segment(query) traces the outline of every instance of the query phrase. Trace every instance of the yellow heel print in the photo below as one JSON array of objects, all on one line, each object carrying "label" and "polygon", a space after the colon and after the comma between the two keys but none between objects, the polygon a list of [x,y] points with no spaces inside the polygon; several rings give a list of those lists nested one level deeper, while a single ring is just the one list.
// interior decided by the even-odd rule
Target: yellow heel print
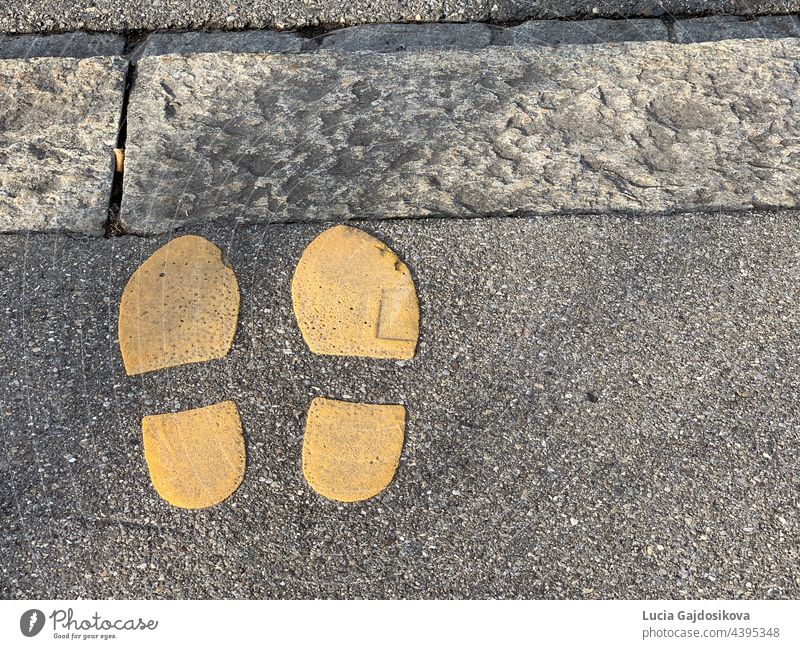
[{"label": "yellow heel print", "polygon": [[[224,263],[222,250],[202,237],[187,235],[173,240],[155,252],[133,273],[124,290],[120,305],[119,332],[120,349],[127,374],[134,375],[180,365],[217,359],[229,354],[236,330],[239,307],[239,287],[233,270]],[[145,458],[154,488],[163,499],[178,507],[194,509],[208,507],[224,500],[236,490],[244,477],[246,452],[239,413],[234,402],[227,401],[193,410],[147,416],[142,421]]]},{"label": "yellow heel print", "polygon": [[[419,334],[419,304],[413,280],[407,267],[386,245],[363,231],[347,226],[337,226],[322,233],[309,244],[298,263],[292,282],[293,309],[302,335],[312,352],[319,354],[360,356],[384,359],[409,359],[414,356]],[[399,464],[405,433],[406,411],[403,405],[353,403],[321,398],[312,400],[307,416],[302,459],[303,474],[311,488],[326,498],[342,502],[362,501],[377,495],[391,483]]]},{"label": "yellow heel print", "polygon": [[309,408],[303,444],[302,463],[304,476],[314,491],[327,498],[343,502],[361,501],[375,496],[390,484],[398,467],[404,439],[406,412],[404,406],[344,402],[316,397]]},{"label": "yellow heel print", "polygon": [[164,500],[178,507],[192,509],[205,508],[219,503],[228,498],[241,484],[245,471],[245,447],[240,418],[235,402],[227,401],[210,406],[174,413],[146,416],[142,422],[144,454],[154,488]]}]

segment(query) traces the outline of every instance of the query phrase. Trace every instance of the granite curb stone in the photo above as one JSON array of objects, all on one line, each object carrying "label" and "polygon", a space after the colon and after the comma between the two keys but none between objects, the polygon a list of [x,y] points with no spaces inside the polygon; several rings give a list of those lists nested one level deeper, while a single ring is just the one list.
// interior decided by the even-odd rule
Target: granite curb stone
[{"label": "granite curb stone", "polygon": [[791,98],[800,95],[800,39],[726,41],[681,45],[657,41],[552,47],[524,46],[467,50],[426,50],[385,53],[324,50],[288,55],[219,53],[142,57],[129,103],[126,169],[121,221],[128,232],[146,234],[211,219],[251,222],[369,219],[604,212],[644,212],[797,207],[800,182],[800,117]]},{"label": "granite curb stone", "polygon": [[109,206],[113,176],[112,151],[116,144],[128,62],[120,57],[64,58],[47,58],[0,59],[0,94],[4,103],[0,115],[0,232],[17,231],[65,231],[102,236]]},{"label": "granite curb stone", "polygon": [[43,57],[85,58],[107,56],[122,56],[125,48],[125,37],[117,34],[98,34],[82,32],[47,35],[24,35],[16,36],[0,34],[0,59],[23,59]]},{"label": "granite curb stone", "polygon": [[800,25],[796,16],[784,15],[786,16],[764,16],[753,18],[745,18],[737,16],[713,16],[676,21],[674,25],[675,41],[681,43],[707,42],[729,39],[778,38],[800,37]]}]

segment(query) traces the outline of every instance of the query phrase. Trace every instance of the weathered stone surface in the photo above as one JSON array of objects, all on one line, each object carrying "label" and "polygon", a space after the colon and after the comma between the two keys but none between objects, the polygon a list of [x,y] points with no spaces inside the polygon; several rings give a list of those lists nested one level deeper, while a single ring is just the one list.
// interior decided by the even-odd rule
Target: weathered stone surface
[{"label": "weathered stone surface", "polygon": [[125,61],[117,57],[82,59],[60,58],[12,59],[0,60],[0,95],[3,99],[0,115],[0,231],[33,230],[66,230],[98,235],[102,233],[107,211],[113,175],[112,150],[115,144],[124,89]]},{"label": "weathered stone surface", "polygon": [[86,58],[100,56],[122,55],[125,47],[125,39],[122,35],[110,34],[98,34],[82,32],[74,32],[62,34],[14,36],[0,35],[0,59],[12,58],[58,57]]},{"label": "weathered stone surface", "polygon": [[349,51],[365,51],[392,52],[430,48],[443,49],[475,49],[487,46],[492,42],[493,32],[500,30],[481,23],[463,24],[389,24],[356,26],[332,32],[318,39],[321,47]]},{"label": "weathered stone surface", "polygon": [[428,49],[457,50],[481,49],[491,45],[540,45],[591,44],[628,41],[668,40],[667,24],[660,19],[618,20],[596,19],[576,21],[531,20],[514,27],[505,27],[480,23],[366,24],[334,30],[313,38],[305,38],[294,32],[277,32],[266,30],[252,30],[240,32],[199,32],[157,33],[150,35],[134,55],[135,58],[178,53],[187,54],[220,52],[253,53],[310,51],[317,49],[331,49],[344,51],[397,52]]},{"label": "weathered stone surface", "polygon": [[307,40],[295,34],[270,31],[247,31],[243,32],[202,32],[158,33],[149,35],[140,51],[142,56],[160,55],[178,53],[196,53],[225,51],[243,53],[278,52],[298,52]]},{"label": "weathered stone surface", "polygon": [[677,45],[661,42],[611,44],[592,46],[489,48],[477,51],[434,51],[387,54],[322,51],[292,55],[209,54],[142,58],[129,108],[123,223],[134,233],[161,232],[174,225],[212,218],[264,221],[410,217],[430,215],[468,216],[494,214],[640,210],[648,213],[701,208],[745,209],[754,206],[797,206],[800,175],[800,119],[791,98],[800,94],[800,40],[780,39]]},{"label": "weathered stone surface", "polygon": [[134,53],[134,58],[171,54],[189,54],[223,52],[247,53],[294,52],[330,49],[345,51],[395,52],[429,49],[447,50],[452,49],[464,50],[479,49],[492,45],[538,45],[593,44],[628,41],[669,40],[666,22],[658,19],[618,20],[596,19],[576,21],[531,20],[514,27],[506,27],[481,23],[366,24],[334,30],[316,37],[306,38],[294,32],[278,32],[266,30],[252,30],[240,32],[188,32],[151,34]]},{"label": "weathered stone surface", "polygon": [[699,18],[677,21],[674,26],[676,42],[689,43],[715,41],[730,39],[800,37],[800,25],[793,16],[763,16],[752,19],[748,19],[736,16],[711,16]]},{"label": "weathered stone surface", "polygon": [[623,20],[598,19],[594,20],[569,21],[531,20],[511,28],[499,29],[495,39],[495,44],[504,45],[540,45],[597,44],[610,42],[668,40],[668,29],[664,21],[643,19]]}]

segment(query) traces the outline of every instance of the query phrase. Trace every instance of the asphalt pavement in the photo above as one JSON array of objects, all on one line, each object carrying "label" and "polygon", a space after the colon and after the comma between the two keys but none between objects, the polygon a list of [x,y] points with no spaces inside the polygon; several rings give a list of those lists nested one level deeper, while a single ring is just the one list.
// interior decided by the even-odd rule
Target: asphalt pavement
[{"label": "asphalt pavement", "polygon": [[330,28],[362,23],[465,21],[515,22],[531,18],[574,19],[597,17],[623,18],[628,17],[678,17],[721,14],[758,15],[799,13],[799,0],[438,0],[353,0],[320,0],[316,2],[301,0],[242,0],[227,2],[204,0],[188,3],[184,0],[97,0],[91,3],[84,0],[32,0],[22,3],[12,0],[1,0],[0,5],[0,32],[19,33],[37,33],[81,30],[104,31],[188,29],[225,29],[264,28],[289,29],[312,27]]},{"label": "asphalt pavement", "polygon": [[[0,595],[15,598],[283,597],[798,598],[800,458],[800,352],[800,217],[793,211],[672,215],[410,220],[354,224],[386,241],[412,271],[421,303],[421,338],[416,358],[407,362],[316,356],[308,351],[292,316],[290,290],[291,273],[304,247],[326,224],[200,225],[191,229],[223,248],[239,279],[243,301],[232,354],[217,361],[127,378],[116,341],[117,306],[125,283],[138,264],[168,239],[168,235],[103,239],[61,234],[8,234],[0,237],[2,409]],[[160,500],[150,485],[142,451],[141,416],[235,399],[241,412],[248,456],[244,483],[227,502],[202,511],[179,510]],[[406,443],[394,482],[373,500],[348,506],[324,500],[304,483],[300,463],[305,412],[314,396],[407,406]]]}]

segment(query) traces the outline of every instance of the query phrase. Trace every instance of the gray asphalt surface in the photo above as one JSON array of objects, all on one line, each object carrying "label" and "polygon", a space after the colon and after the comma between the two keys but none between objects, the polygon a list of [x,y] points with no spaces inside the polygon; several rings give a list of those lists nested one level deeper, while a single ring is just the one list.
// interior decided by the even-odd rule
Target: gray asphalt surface
[{"label": "gray asphalt surface", "polygon": [[[388,242],[413,271],[422,306],[422,335],[417,357],[409,362],[317,357],[307,351],[291,314],[290,275],[305,245],[325,227],[320,224],[194,228],[226,250],[243,290],[240,320],[232,355],[218,361],[131,378],[124,374],[115,337],[118,300],[129,274],[167,238],[91,239],[42,234],[0,236],[0,296],[2,439],[0,447],[0,595],[13,598],[278,597],[797,598],[800,594],[800,444],[800,294],[800,218],[797,212],[669,216],[397,221],[362,226]],[[227,503],[201,512],[180,511],[161,501],[150,487],[142,454],[140,416],[233,398],[240,405],[247,442],[248,464],[245,482]],[[305,410],[317,396],[406,404],[409,414],[406,442],[396,480],[383,494],[366,503],[338,506],[310,491],[300,473],[300,456]]]},{"label": "gray asphalt surface", "polygon": [[0,5],[0,32],[33,32],[87,30],[102,31],[184,29],[233,29],[266,27],[284,29],[321,25],[328,26],[381,22],[424,21],[515,21],[530,18],[636,17],[724,14],[759,15],[800,12],[800,0],[443,0],[406,0],[399,2],[384,0],[322,0],[312,3],[301,0],[242,0],[234,2],[167,0],[35,0],[20,3],[15,0],[1,0]]}]

